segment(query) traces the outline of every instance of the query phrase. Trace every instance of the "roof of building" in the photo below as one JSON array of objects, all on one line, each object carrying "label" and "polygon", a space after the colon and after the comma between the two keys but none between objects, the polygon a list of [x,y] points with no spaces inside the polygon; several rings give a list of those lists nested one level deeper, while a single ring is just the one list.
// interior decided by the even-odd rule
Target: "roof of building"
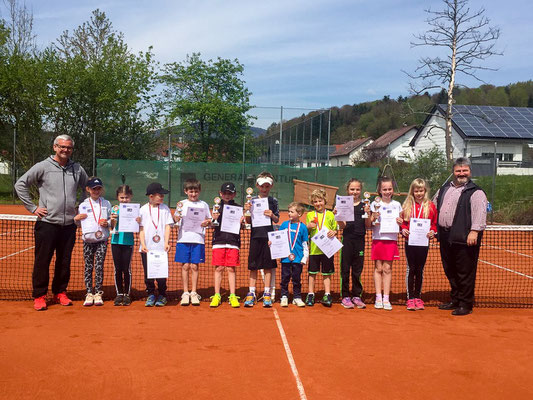
[{"label": "roof of building", "polygon": [[389,131],[384,134],[375,140],[375,141],[365,148],[365,150],[376,150],[380,149],[385,148],[391,143],[395,141],[403,136],[412,129],[417,127],[415,125],[407,126]]},{"label": "roof of building", "polygon": [[366,138],[361,138],[344,143],[345,144],[336,145],[335,144],[336,148],[335,152],[331,153],[329,157],[341,156],[345,156],[350,154],[351,152],[364,145],[369,141],[373,139],[369,138],[364,137]]}]

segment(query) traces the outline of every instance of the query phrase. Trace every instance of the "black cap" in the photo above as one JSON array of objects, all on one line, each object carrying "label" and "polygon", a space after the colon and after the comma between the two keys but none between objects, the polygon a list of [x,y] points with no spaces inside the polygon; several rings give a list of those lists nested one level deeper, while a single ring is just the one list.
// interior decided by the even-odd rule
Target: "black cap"
[{"label": "black cap", "polygon": [[99,187],[103,187],[103,184],[101,179],[96,177],[91,179],[86,183],[87,187],[92,188]]},{"label": "black cap", "polygon": [[220,191],[221,193],[228,192],[235,193],[236,191],[235,185],[234,184],[230,182],[225,182],[227,183],[222,184]]},{"label": "black cap", "polygon": [[157,194],[167,194],[170,192],[169,191],[163,188],[161,184],[157,182],[153,182],[148,185],[146,191],[146,195]]}]

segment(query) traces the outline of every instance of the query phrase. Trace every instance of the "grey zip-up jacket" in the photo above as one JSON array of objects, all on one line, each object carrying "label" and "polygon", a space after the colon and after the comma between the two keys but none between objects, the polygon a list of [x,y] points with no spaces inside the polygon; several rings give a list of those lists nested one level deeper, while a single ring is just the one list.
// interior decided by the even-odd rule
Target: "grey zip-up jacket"
[{"label": "grey zip-up jacket", "polygon": [[65,225],[69,225],[74,223],[73,219],[76,214],[76,196],[78,187],[84,190],[88,179],[88,176],[80,164],[69,160],[64,168],[51,156],[46,159],[34,165],[16,182],[15,187],[18,196],[28,211],[32,213],[37,209],[30,196],[30,187],[35,184],[38,188],[39,194],[39,207],[43,207],[47,209],[47,215],[43,218],[38,220],[54,224]]}]

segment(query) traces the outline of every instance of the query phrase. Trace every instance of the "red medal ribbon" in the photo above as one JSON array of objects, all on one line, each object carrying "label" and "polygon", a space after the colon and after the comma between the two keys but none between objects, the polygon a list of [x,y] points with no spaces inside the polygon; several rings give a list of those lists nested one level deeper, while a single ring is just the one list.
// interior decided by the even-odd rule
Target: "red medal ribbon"
[{"label": "red medal ribbon", "polygon": [[318,220],[318,214],[315,210],[315,220],[317,221],[318,229],[319,230],[321,230],[323,225],[324,225],[326,213],[327,210],[324,210],[322,221],[322,225]]},{"label": "red medal ribbon", "polygon": [[291,224],[289,221],[289,225],[288,234],[290,247],[291,253],[295,246],[296,240],[298,236],[300,228],[300,222],[298,222],[298,224],[294,239],[294,242],[291,243]]},{"label": "red medal ribbon", "polygon": [[157,233],[159,223],[160,213],[159,205],[157,206],[158,212],[158,219],[157,217],[158,224],[156,225],[153,220],[151,212],[151,205],[149,205],[149,210],[150,216],[152,223],[154,226],[156,230],[156,235]]},{"label": "red medal ribbon", "polygon": [[93,217],[97,223],[98,227],[101,215],[102,208],[101,205],[101,201],[100,197],[98,200],[99,204],[99,216],[97,220],[95,214],[91,199],[89,197],[89,202],[92,210],[93,216]]}]

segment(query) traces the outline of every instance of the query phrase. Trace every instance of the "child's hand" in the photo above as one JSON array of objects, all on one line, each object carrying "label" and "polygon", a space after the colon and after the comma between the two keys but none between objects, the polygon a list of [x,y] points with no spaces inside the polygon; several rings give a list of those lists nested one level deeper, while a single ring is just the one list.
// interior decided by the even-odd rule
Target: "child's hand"
[{"label": "child's hand", "polygon": [[364,212],[368,214],[370,213],[370,206],[367,204],[365,204],[364,208]]},{"label": "child's hand", "polygon": [[103,227],[107,227],[108,225],[108,221],[105,219],[100,219],[99,221],[99,225]]},{"label": "child's hand", "polygon": [[337,210],[336,207],[334,207],[332,213],[333,211],[334,216],[335,215],[337,214]]},{"label": "child's hand", "polygon": [[407,238],[408,237],[410,233],[409,230],[405,229],[402,229],[401,234],[405,237]]},{"label": "child's hand", "polygon": [[429,239],[433,239],[434,238],[436,233],[432,230],[430,230],[427,235],[427,236]]},{"label": "child's hand", "polygon": [[87,214],[79,214],[74,217],[75,222],[76,221],[79,221],[87,218]]},{"label": "child's hand", "polygon": [[397,216],[396,221],[400,226],[403,222],[403,218],[399,217],[398,218]]},{"label": "child's hand", "polygon": [[170,245],[169,244],[165,244],[165,252],[169,252],[170,250]]},{"label": "child's hand", "polygon": [[139,225],[141,222],[141,217],[137,217],[136,220],[136,221]]},{"label": "child's hand", "polygon": [[272,210],[269,209],[264,211],[264,215],[270,217],[268,218],[272,218],[273,214]]},{"label": "child's hand", "polygon": [[317,223],[313,221],[312,221],[308,223],[307,228],[309,229],[313,229],[317,227]]},{"label": "child's hand", "polygon": [[146,253],[148,253],[148,250],[146,246],[144,245],[142,245],[141,248],[141,252]]},{"label": "child's hand", "polygon": [[271,241],[268,241],[268,246],[270,247],[272,243]]},{"label": "child's hand", "polygon": [[330,230],[327,233],[327,237],[330,238],[334,237],[335,235],[336,237],[336,231]]},{"label": "child's hand", "polygon": [[209,226],[209,225],[211,221],[211,219],[207,219],[205,220],[201,223],[201,227],[205,227]]},{"label": "child's hand", "polygon": [[244,207],[244,210],[247,211],[251,209],[251,203],[246,202],[243,207]]},{"label": "child's hand", "polygon": [[112,212],[110,217],[112,221],[116,221],[118,218],[118,214],[113,213]]},{"label": "child's hand", "polygon": [[179,221],[183,218],[181,216],[177,215],[173,215],[173,218],[174,222],[181,222]]}]

